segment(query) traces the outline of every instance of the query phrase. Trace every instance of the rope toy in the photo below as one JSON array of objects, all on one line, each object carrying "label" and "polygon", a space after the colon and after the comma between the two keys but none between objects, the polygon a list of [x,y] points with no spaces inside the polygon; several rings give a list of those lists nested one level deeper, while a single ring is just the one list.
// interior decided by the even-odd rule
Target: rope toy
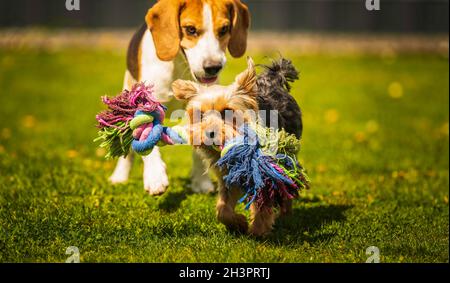
[{"label": "rope toy", "polygon": [[296,155],[300,149],[300,141],[293,135],[287,134],[284,130],[278,131],[274,135],[273,130],[254,125],[244,124],[239,130],[239,136],[226,142],[224,147],[221,152],[221,157],[216,165],[222,170],[226,170],[227,174],[223,177],[227,188],[236,187],[241,188],[245,194],[239,202],[247,201],[245,208],[248,209],[253,202],[259,207],[278,207],[284,199],[292,199],[298,197],[300,189],[308,189],[310,181],[305,171],[298,161]]},{"label": "rope toy", "polygon": [[156,145],[160,146],[178,144],[185,144],[187,140],[186,134],[183,128],[179,126],[171,128],[163,126],[165,115],[166,107],[157,101],[153,94],[153,88],[142,83],[135,84],[131,91],[125,90],[119,95],[113,98],[110,98],[106,96],[102,98],[103,103],[107,105],[108,109],[99,113],[96,117],[99,129],[98,136],[94,141],[102,141],[100,147],[105,148],[107,152],[105,157],[109,159],[115,157],[126,156],[131,148],[140,155],[148,155]]},{"label": "rope toy", "polygon": [[133,139],[131,146],[134,151],[141,155],[149,155],[156,145],[161,146],[179,144],[183,144],[187,142],[182,136],[183,134],[175,128],[163,127],[162,123],[165,113],[159,109],[158,111],[150,113],[138,110],[130,123],[130,127],[133,132]]}]

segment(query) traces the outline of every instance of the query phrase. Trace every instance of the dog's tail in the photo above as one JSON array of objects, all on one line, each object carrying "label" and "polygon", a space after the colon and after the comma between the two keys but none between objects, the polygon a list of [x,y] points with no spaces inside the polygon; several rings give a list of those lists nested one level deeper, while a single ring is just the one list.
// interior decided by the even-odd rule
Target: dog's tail
[{"label": "dog's tail", "polygon": [[291,83],[299,79],[299,73],[291,61],[282,57],[278,60],[274,60],[271,65],[260,65],[266,70],[260,75],[260,79],[264,80],[268,84],[273,86],[276,85],[286,89],[289,92],[291,88]]}]

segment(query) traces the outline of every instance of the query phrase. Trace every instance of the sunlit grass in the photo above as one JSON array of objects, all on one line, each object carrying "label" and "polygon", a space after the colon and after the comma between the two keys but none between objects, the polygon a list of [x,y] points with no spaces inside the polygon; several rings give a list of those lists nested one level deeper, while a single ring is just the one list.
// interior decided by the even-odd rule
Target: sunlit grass
[{"label": "sunlit grass", "polygon": [[[103,159],[103,153],[92,141],[96,134],[94,115],[103,107],[99,97],[105,94],[114,95],[120,90],[125,62],[123,54],[95,51],[70,50],[52,53],[41,51],[0,51],[0,262],[64,262],[66,247],[78,246],[83,262],[115,261],[160,262],[366,262],[366,247],[378,246],[382,262],[448,262],[449,110],[448,59],[433,55],[398,55],[388,60],[374,56],[333,56],[321,55],[298,57],[293,53],[284,55],[292,59],[301,72],[301,80],[295,84],[292,93],[303,108],[305,129],[302,150],[299,157],[308,170],[313,183],[310,191],[302,193],[301,199],[296,201],[293,216],[278,223],[272,236],[265,240],[231,235],[214,218],[215,195],[202,195],[189,193],[190,149],[183,146],[164,148],[163,154],[168,165],[171,183],[169,191],[161,197],[151,197],[144,192],[141,178],[142,164],[136,160],[129,185],[112,186],[106,181],[115,163]],[[245,59],[230,60],[222,81],[228,83],[245,67]],[[264,56],[255,55],[257,63],[269,62]]]}]

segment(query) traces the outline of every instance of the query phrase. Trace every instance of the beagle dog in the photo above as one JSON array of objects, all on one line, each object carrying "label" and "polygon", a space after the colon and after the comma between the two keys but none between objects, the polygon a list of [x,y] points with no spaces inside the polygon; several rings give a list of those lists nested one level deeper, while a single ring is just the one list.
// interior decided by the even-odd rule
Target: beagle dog
[{"label": "beagle dog", "polygon": [[[132,85],[142,81],[153,85],[154,94],[160,102],[167,103],[172,99],[171,84],[178,79],[193,79],[202,84],[214,84],[218,79],[219,74],[226,62],[226,48],[234,58],[242,57],[246,51],[248,30],[250,25],[250,15],[247,7],[239,0],[160,0],[149,10],[145,18],[146,23],[135,33],[129,45],[127,57],[127,67],[124,80],[124,89],[131,89]],[[144,165],[144,188],[152,195],[158,195],[164,193],[169,184],[165,164],[161,157],[159,150],[156,146],[150,155],[143,157]],[[192,182],[192,191],[197,192],[206,192],[213,191],[214,187],[206,172],[205,166],[200,158],[194,153],[193,159]],[[128,180],[134,156],[130,154],[125,158],[120,158],[110,179],[111,183],[122,183]]]}]

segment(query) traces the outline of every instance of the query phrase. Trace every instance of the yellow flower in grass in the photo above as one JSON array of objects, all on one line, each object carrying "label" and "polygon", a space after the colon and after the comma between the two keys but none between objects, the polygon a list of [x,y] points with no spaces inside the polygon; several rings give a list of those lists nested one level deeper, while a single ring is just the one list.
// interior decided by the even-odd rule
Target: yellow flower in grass
[{"label": "yellow flower in grass", "polygon": [[326,111],[324,115],[324,120],[325,118],[326,123],[331,124],[332,124],[336,123],[339,119],[339,112],[335,109],[330,109]]},{"label": "yellow flower in grass", "polygon": [[397,99],[401,98],[404,94],[403,87],[401,83],[397,82],[393,82],[388,86],[388,90],[389,96],[395,99]]},{"label": "yellow flower in grass", "polygon": [[78,152],[75,150],[68,150],[67,153],[67,157],[72,159],[78,156]]},{"label": "yellow flower in grass", "polygon": [[33,128],[36,124],[36,118],[34,116],[30,115],[26,115],[23,119],[22,121],[22,125],[26,128]]},{"label": "yellow flower in grass", "polygon": [[109,170],[113,168],[113,164],[110,162],[106,162],[103,164],[103,168],[106,170]]},{"label": "yellow flower in grass", "polygon": [[320,165],[317,165],[316,169],[318,173],[323,173],[327,171],[327,169],[326,165],[322,164],[318,164]]},{"label": "yellow flower in grass", "polygon": [[367,139],[366,134],[364,132],[360,131],[358,132],[356,132],[354,136],[355,141],[359,143],[365,142]]},{"label": "yellow flower in grass", "polygon": [[105,149],[103,148],[97,148],[96,152],[96,156],[99,157],[104,157],[106,153]]},{"label": "yellow flower in grass", "polygon": [[373,120],[369,120],[366,124],[366,129],[368,133],[374,133],[378,131],[379,129],[379,123],[378,125],[377,121]]}]

